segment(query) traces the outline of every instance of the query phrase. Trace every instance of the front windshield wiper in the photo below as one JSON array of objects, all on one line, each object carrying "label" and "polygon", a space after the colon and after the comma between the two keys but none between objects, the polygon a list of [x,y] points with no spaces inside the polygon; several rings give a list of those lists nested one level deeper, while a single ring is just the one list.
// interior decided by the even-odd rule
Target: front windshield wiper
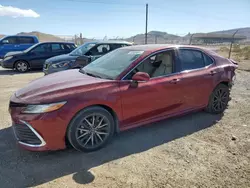
[{"label": "front windshield wiper", "polygon": [[88,73],[82,69],[81,69],[78,71],[89,76],[95,77],[98,78],[103,78],[101,76],[95,75],[91,73]]}]

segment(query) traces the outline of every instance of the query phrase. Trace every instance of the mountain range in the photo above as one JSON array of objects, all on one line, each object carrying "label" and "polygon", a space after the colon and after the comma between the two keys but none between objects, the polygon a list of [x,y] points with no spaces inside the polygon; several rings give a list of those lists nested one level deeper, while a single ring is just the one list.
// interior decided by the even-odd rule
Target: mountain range
[{"label": "mountain range", "polygon": [[[180,36],[160,31],[151,31],[149,32],[148,33],[148,43],[164,43],[173,42],[173,43],[177,42],[181,42],[185,43],[185,41],[188,41],[191,35],[191,33],[190,33],[185,36]],[[70,36],[68,34],[66,39],[66,37],[65,37],[48,34],[37,31],[33,31],[31,32],[23,32],[16,34],[19,35],[34,35],[38,37],[41,42],[52,41],[60,41],[69,40]],[[250,27],[246,27],[244,28],[239,28],[227,30],[217,31],[206,33],[207,34],[232,34],[236,31],[238,30],[237,35],[242,35],[247,37],[247,40],[250,40]],[[138,44],[143,44],[145,39],[145,34],[137,34],[137,35],[129,37],[130,38],[125,38],[121,39],[124,40],[137,43]],[[84,41],[88,41],[92,39],[90,39],[84,38]],[[0,34],[0,38],[4,36]],[[74,36],[71,37],[72,41],[74,37]],[[204,34],[202,33],[196,33],[199,34]]]}]

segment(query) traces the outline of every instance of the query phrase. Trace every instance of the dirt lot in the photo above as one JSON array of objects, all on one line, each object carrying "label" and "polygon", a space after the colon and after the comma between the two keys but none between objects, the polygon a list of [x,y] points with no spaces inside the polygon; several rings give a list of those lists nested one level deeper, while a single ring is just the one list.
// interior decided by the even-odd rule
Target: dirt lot
[{"label": "dirt lot", "polygon": [[[22,150],[16,144],[10,127],[11,123],[8,111],[8,101],[11,94],[35,78],[41,77],[42,73],[38,72],[23,74],[16,74],[11,71],[0,69],[0,147],[0,187],[24,187],[28,186],[49,187],[129,187],[137,188],[156,187],[209,187],[243,187],[250,187],[250,73],[248,67],[237,71],[237,80],[231,94],[232,98],[228,108],[223,115],[212,115],[200,112],[164,121],[122,133],[115,137],[112,143],[102,150],[91,153],[80,153],[71,149],[55,152],[35,153]],[[250,67],[250,62],[245,64]]]}]

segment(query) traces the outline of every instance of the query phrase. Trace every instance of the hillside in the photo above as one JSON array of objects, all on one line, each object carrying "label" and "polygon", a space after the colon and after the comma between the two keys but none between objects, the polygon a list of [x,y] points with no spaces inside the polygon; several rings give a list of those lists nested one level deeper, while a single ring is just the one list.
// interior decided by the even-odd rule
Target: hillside
[{"label": "hillside", "polygon": [[52,42],[65,41],[62,38],[49,34],[44,33],[36,31],[31,31],[33,32],[23,32],[16,34],[19,35],[33,35],[38,37],[40,42],[48,42],[48,41]]},{"label": "hillside", "polygon": [[[36,31],[31,31],[33,32],[21,32],[16,34],[19,35],[33,35],[38,37],[40,42],[55,42],[64,41],[64,39],[56,36],[54,35],[44,33]],[[4,37],[6,35],[0,34],[0,38]]]},{"label": "hillside", "polygon": [[237,35],[243,35],[247,37],[249,40],[250,38],[250,27],[245,27],[247,28],[239,28],[227,30],[219,31],[211,32],[209,33],[218,34],[232,34],[238,30]]},{"label": "hillside", "polygon": [[[168,32],[155,31],[152,31],[148,32],[148,43],[166,43],[168,41],[173,41],[180,40],[181,38],[181,37],[176,35],[170,34],[166,33]],[[135,42],[137,44],[144,44],[145,38],[145,34],[138,34],[129,38],[125,39],[126,40],[130,42]]]}]

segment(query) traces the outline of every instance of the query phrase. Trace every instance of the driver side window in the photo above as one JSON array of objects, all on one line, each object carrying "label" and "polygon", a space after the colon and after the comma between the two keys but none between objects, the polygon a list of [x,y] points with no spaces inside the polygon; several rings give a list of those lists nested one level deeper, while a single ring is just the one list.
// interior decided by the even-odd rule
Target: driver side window
[{"label": "driver side window", "polygon": [[136,67],[134,69],[126,78],[126,80],[131,80],[134,74],[138,72],[145,72],[149,74],[150,78],[153,78],[162,76],[170,74],[174,72],[173,68],[174,56],[174,51],[171,50],[171,51],[162,52],[152,56],[143,61],[143,62]]},{"label": "driver side window", "polygon": [[93,56],[99,55],[103,55],[109,52],[110,50],[110,46],[107,44],[103,44],[96,46],[90,50],[88,54],[92,55]]},{"label": "driver side window", "polygon": [[51,52],[51,45],[49,44],[42,44],[38,46],[33,49],[32,52],[37,53],[46,53]]}]

